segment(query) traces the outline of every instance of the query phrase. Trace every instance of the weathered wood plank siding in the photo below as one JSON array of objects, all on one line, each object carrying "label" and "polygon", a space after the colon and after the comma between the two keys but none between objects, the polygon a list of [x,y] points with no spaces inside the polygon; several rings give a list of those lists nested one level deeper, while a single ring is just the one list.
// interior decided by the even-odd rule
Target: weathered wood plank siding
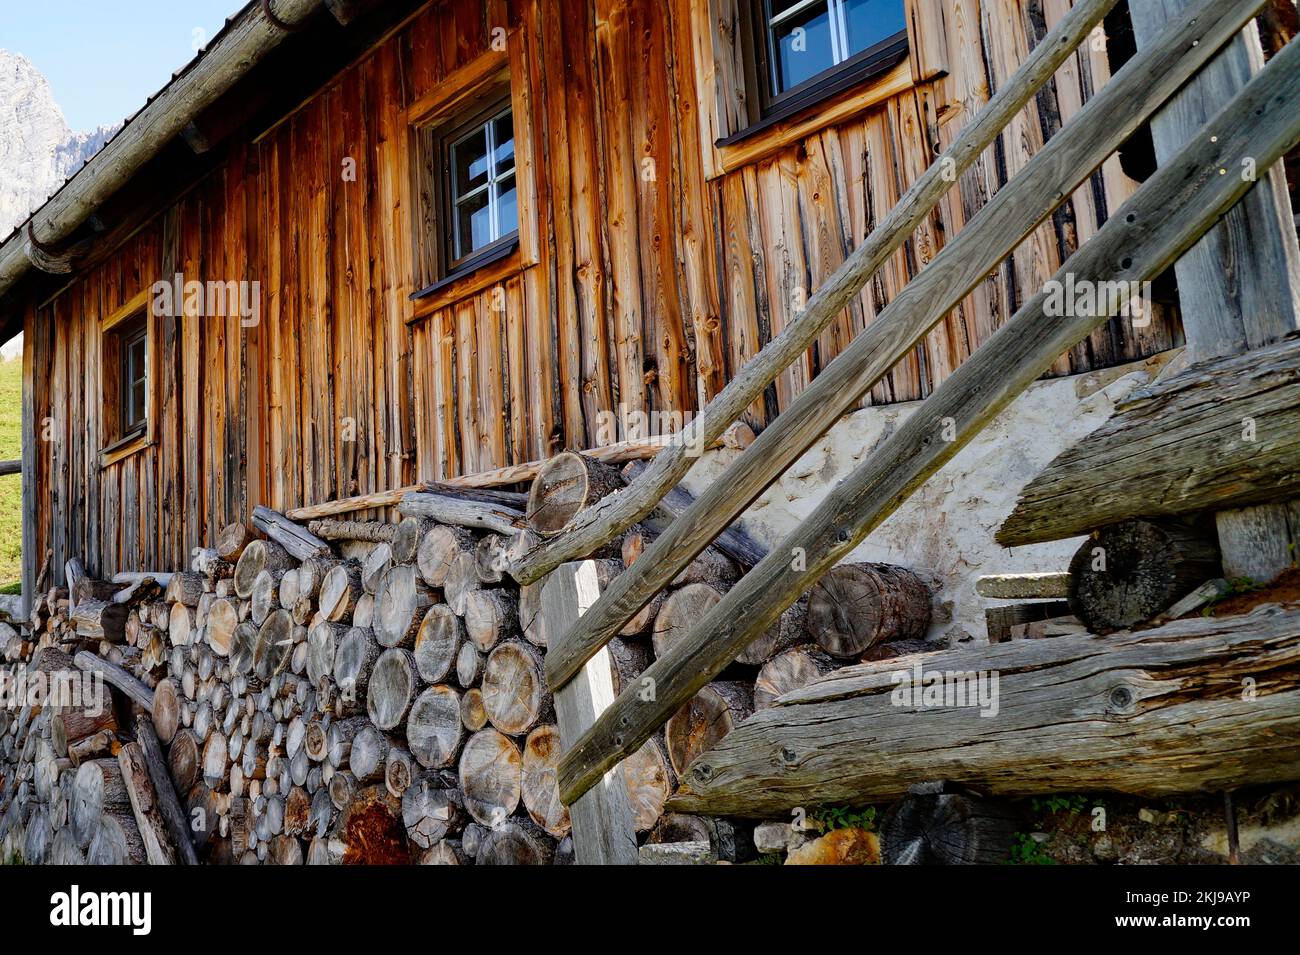
[{"label": "weathered wood plank siding", "polygon": [[[820,109],[826,122],[783,123],[733,147],[715,145],[741,128],[748,109],[736,42],[735,0],[449,0],[431,4],[273,128],[231,142],[215,171],[48,302],[30,304],[25,321],[34,487],[28,564],[32,579],[48,547],[56,573],[74,553],[97,575],[141,567],[176,569],[223,524],[264,503],[280,509],[528,460],[626,435],[600,431],[604,412],[692,412],[773,336],[1012,72],[1032,45],[1068,8],[1068,0],[913,0],[913,33],[925,36],[928,62],[914,74],[909,64]],[[431,185],[406,111],[486,55],[503,34],[507,41],[520,173],[521,249],[492,273],[414,303],[409,296],[430,279],[422,250]],[[780,412],[1107,79],[1105,49],[1083,50],[958,183],[914,237],[749,415],[760,426]],[[1134,187],[1113,159],[979,287],[863,401],[888,402],[924,397],[990,335]],[[159,318],[153,349],[155,427],[147,447],[104,467],[99,321],[151,284],[178,272],[189,281],[260,281],[260,323],[195,314]],[[1121,363],[1178,342],[1177,318],[1162,313],[1139,334],[1118,320],[1060,359],[1056,374]]]}]

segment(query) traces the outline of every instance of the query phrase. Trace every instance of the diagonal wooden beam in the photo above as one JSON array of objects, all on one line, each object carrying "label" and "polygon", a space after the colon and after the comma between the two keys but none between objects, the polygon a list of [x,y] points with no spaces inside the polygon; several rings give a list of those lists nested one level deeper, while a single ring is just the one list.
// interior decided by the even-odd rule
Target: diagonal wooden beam
[{"label": "diagonal wooden beam", "polygon": [[[869,459],[848,475],[803,523],[746,576],[675,646],[646,670],[634,691],[624,692],[560,763],[560,798],[570,804],[610,767],[626,757],[827,571],[850,553],[864,538],[1068,349],[1110,318],[1129,298],[1124,289],[1157,276],[1198,240],[1255,184],[1233,172],[1248,158],[1267,169],[1300,140],[1300,44],[1292,43],[1214,117],[1178,158],[1160,169],[1054,277],[1054,282],[1120,283],[1121,302],[1086,314],[1047,315],[1048,289],[1041,290],[942,384]],[[791,557],[801,555],[805,571],[792,570]]]},{"label": "diagonal wooden beam", "polygon": [[1158,42],[1132,59],[1059,133],[1050,139],[1023,170],[986,205],[804,391],[651,547],[635,566],[615,580],[599,602],[580,620],[563,653],[547,653],[546,672],[552,687],[562,685],[591,652],[603,645],[642,607],[812,445],[916,344],[1125,140],[1246,24],[1264,0],[1232,4],[1201,0],[1184,17],[1171,21]]},{"label": "diagonal wooden beam", "polygon": [[631,487],[582,512],[564,534],[527,554],[511,568],[511,575],[521,583],[532,583],[561,564],[588,555],[651,512],[658,501],[683,479],[703,448],[709,445],[737,420],[770,383],[811,346],[823,329],[842,311],[886,261],[908,239],[950,187],[1091,32],[1118,0],[1080,0],[1032,52],[1006,86],[995,94],[950,148],[918,179],[870,235],[812,295],[804,311],[774,339],[752,358],[704,409],[655,459]]}]

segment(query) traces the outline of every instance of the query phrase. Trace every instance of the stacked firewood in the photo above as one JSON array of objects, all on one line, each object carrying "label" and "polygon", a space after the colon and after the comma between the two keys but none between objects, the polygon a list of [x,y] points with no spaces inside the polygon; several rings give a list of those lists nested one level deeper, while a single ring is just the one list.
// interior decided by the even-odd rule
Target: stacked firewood
[{"label": "stacked firewood", "polygon": [[[81,575],[71,587],[81,599],[45,601],[39,636],[15,650],[21,666],[85,669],[98,659],[119,700],[102,726],[36,711],[0,721],[0,756],[4,756],[0,835],[27,858],[141,861],[149,830],[119,798],[126,766],[119,758],[146,722],[165,750],[166,780],[191,823],[189,838],[203,861],[292,864],[301,862],[552,863],[572,859],[568,812],[557,797],[556,774],[561,745],[543,665],[548,639],[539,609],[542,583],[519,587],[507,573],[512,560],[544,536],[560,533],[574,512],[624,485],[618,470],[569,454],[539,476],[532,494],[440,488],[404,497],[398,523],[320,518],[303,527],[264,507],[194,554],[190,571],[170,574],[125,574],[95,592]],[[912,572],[891,566],[851,564],[836,569],[624,764],[638,831],[650,842],[679,841],[683,832],[717,838],[720,822],[663,813],[685,766],[758,708],[842,665],[915,649],[929,621],[929,591]],[[717,602],[764,550],[735,529],[693,561],[609,646],[614,687],[620,692]],[[609,579],[634,563],[673,512],[662,510],[595,557]],[[112,836],[113,851],[93,842],[101,828]],[[562,473],[566,466],[582,472],[576,484]],[[83,821],[64,834],[77,806]],[[684,505],[680,488],[666,507]],[[63,650],[78,644],[74,663]]]}]

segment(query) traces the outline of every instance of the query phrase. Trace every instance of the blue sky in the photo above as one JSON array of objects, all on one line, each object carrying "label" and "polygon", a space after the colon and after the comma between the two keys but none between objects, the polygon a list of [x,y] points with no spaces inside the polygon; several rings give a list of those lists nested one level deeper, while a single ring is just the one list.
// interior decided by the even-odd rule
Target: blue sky
[{"label": "blue sky", "polygon": [[55,98],[73,131],[88,131],[100,125],[117,123],[134,112],[194,56],[196,47],[210,40],[228,17],[244,7],[244,0],[0,0],[0,48],[26,55],[50,82]]}]

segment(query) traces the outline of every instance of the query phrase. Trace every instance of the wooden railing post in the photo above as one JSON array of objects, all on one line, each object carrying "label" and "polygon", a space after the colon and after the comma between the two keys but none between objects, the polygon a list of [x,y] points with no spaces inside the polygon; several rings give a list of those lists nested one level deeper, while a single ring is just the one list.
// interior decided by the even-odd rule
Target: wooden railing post
[{"label": "wooden railing post", "polygon": [[[1256,170],[1260,183],[1175,266],[1181,314],[1190,360],[1196,362],[1254,349],[1276,342],[1300,325],[1300,251],[1282,164]],[[1205,117],[1216,112],[1263,67],[1263,55],[1256,26],[1252,23],[1150,121],[1157,159],[1161,166],[1176,157],[1197,132]],[[1267,581],[1296,562],[1296,535],[1300,528],[1300,501],[1291,501],[1220,511],[1216,516],[1225,576]],[[1184,13],[1193,0],[1143,0],[1129,4],[1138,49],[1149,46],[1168,19]],[[1230,175],[1252,175],[1250,169],[1231,169]]]},{"label": "wooden railing post", "polygon": [[[576,862],[580,864],[636,864],[638,856],[634,819],[622,765],[605,772],[603,779],[569,806]],[[609,654],[604,649],[590,659],[581,671],[554,695],[561,744],[567,751],[584,735],[615,699]],[[583,612],[600,596],[600,583],[595,562],[585,561],[560,565],[544,580],[540,612],[553,644],[561,642]]]}]

